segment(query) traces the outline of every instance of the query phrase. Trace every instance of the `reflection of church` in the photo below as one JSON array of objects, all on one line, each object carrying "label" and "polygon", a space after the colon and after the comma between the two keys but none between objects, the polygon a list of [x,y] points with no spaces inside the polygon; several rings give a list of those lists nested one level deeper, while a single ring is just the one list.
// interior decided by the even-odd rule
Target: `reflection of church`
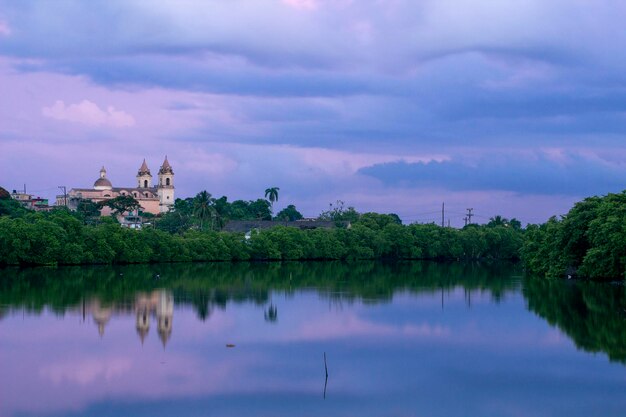
[{"label": "reflection of church", "polygon": [[157,323],[157,332],[164,348],[172,332],[173,306],[173,298],[170,292],[163,290],[158,290],[148,294],[142,293],[138,294],[135,301],[136,323],[136,329],[142,343],[149,331],[150,327],[150,316],[155,316]]},{"label": "reflection of church", "polygon": [[156,318],[158,336],[164,347],[171,336],[174,305],[172,292],[162,289],[153,291],[149,293],[138,293],[133,304],[130,308],[123,306],[105,306],[97,299],[95,299],[83,304],[83,316],[90,313],[95,324],[97,325],[100,336],[104,336],[105,328],[113,315],[126,315],[130,314],[134,311],[136,314],[136,330],[143,345],[143,343],[150,329],[151,319]]}]

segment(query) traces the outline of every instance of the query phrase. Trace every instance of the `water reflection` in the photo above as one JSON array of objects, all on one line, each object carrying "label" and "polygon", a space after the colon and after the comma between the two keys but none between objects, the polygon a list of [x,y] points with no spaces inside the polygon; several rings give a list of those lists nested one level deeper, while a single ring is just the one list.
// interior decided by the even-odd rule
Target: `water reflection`
[{"label": "water reflection", "polygon": [[517,266],[509,264],[441,264],[418,262],[385,263],[377,262],[361,262],[349,264],[339,262],[321,263],[293,263],[146,265],[116,267],[4,269],[0,281],[0,320],[11,310],[21,309],[38,313],[47,307],[59,314],[82,309],[82,314],[91,316],[102,337],[111,318],[135,314],[136,332],[142,344],[150,330],[151,322],[155,322],[157,335],[165,347],[172,334],[174,305],[191,305],[200,320],[207,321],[215,309],[223,310],[229,302],[237,303],[250,302],[263,307],[263,319],[269,324],[278,322],[278,307],[271,299],[271,291],[283,291],[287,294],[311,287],[336,308],[358,300],[368,304],[391,302],[394,295],[404,291],[437,295],[440,299],[441,309],[445,311],[447,295],[456,288],[462,288],[465,306],[471,310],[473,294],[488,293],[496,304],[508,293],[513,293],[521,287],[529,309],[564,331],[582,349],[592,352],[606,352],[612,360],[626,362],[626,291],[623,285],[531,279],[522,281],[510,278],[522,275]]},{"label": "water reflection", "polygon": [[171,292],[164,290],[157,290],[150,293],[139,293],[135,303],[136,319],[136,328],[142,342],[142,344],[149,330],[150,321],[149,316],[155,316],[157,323],[157,331],[164,348],[172,332],[174,307],[173,296]]},{"label": "water reflection", "polygon": [[135,298],[131,304],[115,302],[105,303],[97,297],[82,301],[82,305],[68,308],[68,310],[81,310],[83,320],[90,316],[97,327],[100,337],[104,337],[106,327],[113,317],[126,316],[134,313],[136,317],[135,326],[142,345],[150,330],[151,321],[156,321],[157,331],[160,340],[165,347],[172,333],[174,306],[174,299],[172,291],[159,289],[149,292],[137,292]]},{"label": "water reflection", "polygon": [[345,263],[339,262],[295,263],[252,263],[182,264],[78,267],[17,269],[13,268],[3,269],[0,278],[0,304],[5,308],[22,307],[28,311],[39,312],[45,307],[62,313],[67,307],[79,304],[85,296],[97,296],[104,302],[132,302],[137,291],[149,291],[165,288],[172,291],[176,302],[193,304],[200,319],[207,319],[214,308],[223,308],[228,301],[239,302],[250,301],[264,306],[271,301],[269,295],[272,290],[290,292],[305,288],[315,288],[327,297],[347,302],[359,299],[369,303],[389,302],[398,291],[442,294],[459,286],[465,289],[468,303],[471,303],[471,291],[487,292],[496,303],[516,289],[520,282],[510,279],[511,275],[520,275],[513,265],[500,264],[405,262],[392,263],[370,262]]},{"label": "water reflection", "polygon": [[191,305],[202,322],[208,320],[215,309],[223,310],[229,302],[237,303],[250,302],[264,307],[263,314],[264,321],[271,324],[278,322],[278,307],[271,299],[271,291],[283,291],[288,294],[307,288],[313,288],[336,309],[359,300],[367,304],[390,303],[394,294],[402,292],[440,294],[442,311],[445,307],[445,297],[457,287],[462,287],[466,306],[471,309],[472,292],[488,293],[495,302],[500,302],[507,292],[513,292],[519,285],[519,281],[508,278],[518,272],[515,266],[510,264],[439,264],[424,262],[401,262],[397,263],[363,262],[351,263],[333,262],[297,263],[252,263],[134,265],[122,267],[97,266],[91,267],[33,268],[28,269],[6,268],[0,278],[0,321],[7,311],[21,309],[38,314],[47,308],[58,314],[81,310],[83,317],[91,316],[102,338],[111,319],[134,314],[136,331],[142,344],[150,331],[151,321],[156,323],[158,336],[164,347],[171,337],[175,304],[181,306]]},{"label": "water reflection", "polygon": [[409,416],[489,415],[494,416],[621,416],[626,408],[624,365],[584,351],[606,353],[611,360],[623,361],[626,339],[624,323],[625,294],[623,286],[574,282],[523,280],[516,265],[443,264],[410,262],[392,264],[361,262],[352,264],[336,263],[142,265],[123,267],[7,269],[0,272],[0,370],[0,416],[162,416],[169,415],[206,416],[209,409],[214,415]]},{"label": "water reflection", "polygon": [[523,290],[529,309],[553,325],[555,325],[573,339],[577,347],[589,352],[605,352],[611,360],[626,363],[626,288],[620,283],[574,282],[569,281],[528,279],[525,283]]},{"label": "water reflection", "polygon": [[272,303],[270,303],[267,309],[264,314],[264,317],[267,322],[276,322],[278,318],[278,311],[276,306]]}]

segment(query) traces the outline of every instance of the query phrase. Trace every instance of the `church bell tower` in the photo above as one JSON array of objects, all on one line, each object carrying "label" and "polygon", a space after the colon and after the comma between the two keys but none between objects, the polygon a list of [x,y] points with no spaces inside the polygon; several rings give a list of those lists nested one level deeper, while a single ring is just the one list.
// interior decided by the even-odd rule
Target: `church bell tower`
[{"label": "church bell tower", "polygon": [[159,171],[158,176],[159,182],[158,186],[159,206],[159,211],[162,213],[168,212],[174,204],[174,173],[171,166],[168,161],[167,155]]},{"label": "church bell tower", "polygon": [[142,164],[138,171],[136,178],[138,182],[137,188],[152,188],[152,176],[148,167],[146,163],[145,158]]}]

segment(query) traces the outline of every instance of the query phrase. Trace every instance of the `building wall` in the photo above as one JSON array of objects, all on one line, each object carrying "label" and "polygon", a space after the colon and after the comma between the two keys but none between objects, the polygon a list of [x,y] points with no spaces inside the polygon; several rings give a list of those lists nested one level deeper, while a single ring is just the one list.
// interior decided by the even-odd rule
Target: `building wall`
[{"label": "building wall", "polygon": [[[155,193],[153,189],[149,190],[136,190],[131,187],[126,190],[122,189],[121,191],[109,190],[75,190],[73,189],[68,192],[68,205],[70,209],[76,209],[78,199],[85,199],[93,201],[95,203],[99,203],[103,201],[123,195],[132,195],[138,201],[141,206],[143,211],[156,215],[161,212],[160,207],[158,193]],[[106,216],[111,214],[111,210],[107,207],[103,207],[101,211],[101,215]],[[64,205],[64,200],[63,196],[57,196],[57,205]],[[144,192],[148,193],[151,197],[145,197]]]}]

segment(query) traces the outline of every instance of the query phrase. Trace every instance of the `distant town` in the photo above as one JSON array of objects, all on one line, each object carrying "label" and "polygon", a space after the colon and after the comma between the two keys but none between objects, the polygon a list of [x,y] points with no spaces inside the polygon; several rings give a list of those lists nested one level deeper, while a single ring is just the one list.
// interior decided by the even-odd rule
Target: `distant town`
[{"label": "distant town", "polygon": [[48,199],[28,193],[25,184],[22,190],[13,189],[10,195],[13,199],[21,203],[23,207],[36,211],[48,211],[56,207],[66,207],[73,211],[77,210],[81,201],[89,201],[96,204],[100,204],[100,215],[107,216],[113,214],[113,208],[100,203],[119,197],[131,197],[137,201],[139,207],[125,215],[118,213],[118,220],[122,226],[131,227],[141,227],[142,222],[139,213],[148,213],[152,215],[157,215],[169,212],[175,202],[174,172],[166,156],[158,171],[158,182],[153,185],[153,177],[145,159],[140,166],[136,175],[136,186],[114,186],[108,178],[106,169],[103,165],[99,172],[99,177],[95,180],[92,188],[71,188],[68,192],[65,187],[60,187],[64,193],[56,196],[55,205],[50,205]]}]

